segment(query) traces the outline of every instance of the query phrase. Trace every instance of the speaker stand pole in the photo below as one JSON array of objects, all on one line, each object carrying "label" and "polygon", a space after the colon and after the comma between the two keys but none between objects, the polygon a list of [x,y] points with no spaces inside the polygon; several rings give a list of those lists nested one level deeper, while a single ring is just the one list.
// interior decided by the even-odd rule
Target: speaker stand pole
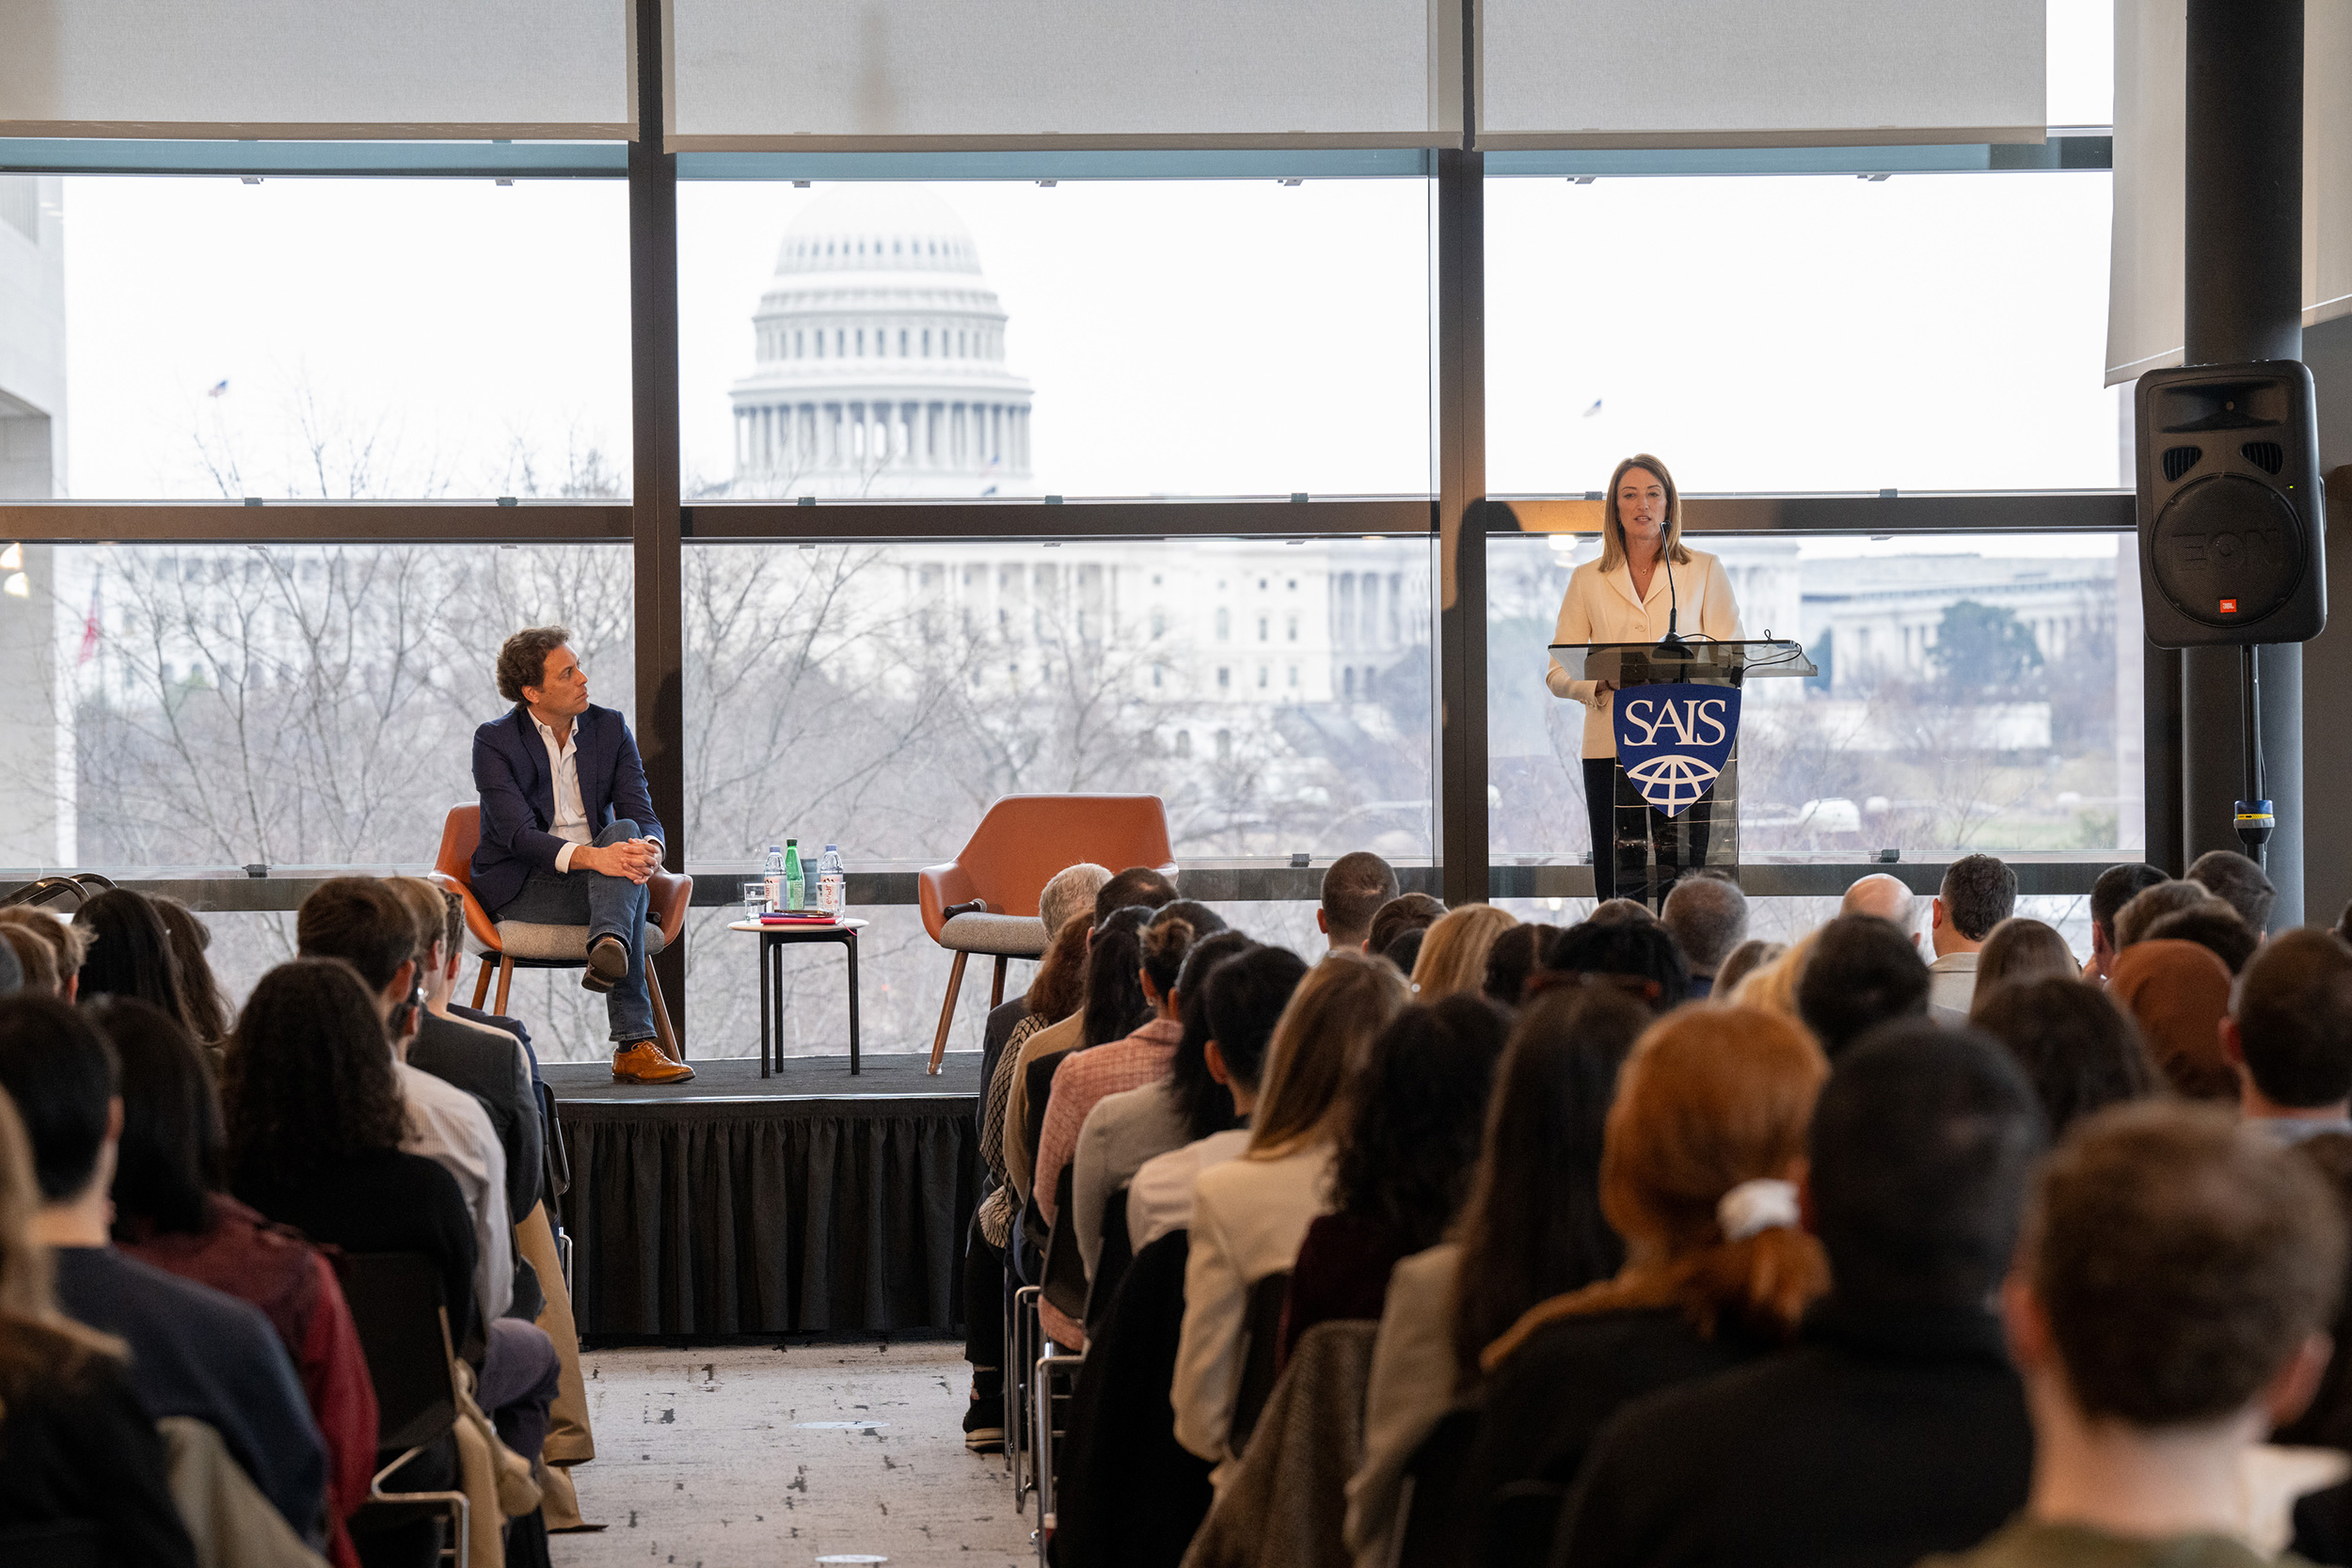
[{"label": "speaker stand pole", "polygon": [[2266,870],[2266,845],[2276,826],[2273,803],[2265,792],[2260,678],[2261,650],[2256,644],[2244,644],[2238,647],[2242,684],[2243,797],[2234,803],[2234,829],[2247,855]]},{"label": "speaker stand pole", "polygon": [[[2184,264],[2185,362],[2197,365],[2301,357],[2302,139],[2305,7],[2300,0],[2187,0]],[[2236,829],[2237,800],[2261,798],[2248,767],[2265,764],[2278,824],[2269,840],[2279,852],[2266,869],[2278,890],[2272,929],[2299,925],[2303,918],[2301,647],[2279,643],[2238,654],[2227,647],[2191,648],[2182,654],[2183,864],[2210,849],[2243,849]]]}]

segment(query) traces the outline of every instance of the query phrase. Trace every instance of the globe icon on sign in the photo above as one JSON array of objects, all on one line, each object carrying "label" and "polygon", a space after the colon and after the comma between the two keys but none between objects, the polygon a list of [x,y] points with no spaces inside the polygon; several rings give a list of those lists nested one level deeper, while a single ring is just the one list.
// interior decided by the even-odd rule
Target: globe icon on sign
[{"label": "globe icon on sign", "polygon": [[1638,785],[1645,800],[1672,816],[1697,801],[1721,772],[1698,757],[1677,754],[1665,754],[1645,760],[1627,769],[1627,777]]}]

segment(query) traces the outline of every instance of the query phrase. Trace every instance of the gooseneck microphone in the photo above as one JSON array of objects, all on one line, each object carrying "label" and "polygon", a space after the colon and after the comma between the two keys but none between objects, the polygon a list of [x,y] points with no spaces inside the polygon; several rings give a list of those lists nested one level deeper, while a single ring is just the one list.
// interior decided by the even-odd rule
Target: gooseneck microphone
[{"label": "gooseneck microphone", "polygon": [[1670,548],[1661,548],[1661,563],[1668,578],[1670,597],[1669,628],[1659,644],[1660,651],[1673,650],[1673,657],[1687,657],[1687,643],[1678,633],[1678,597],[1673,577]]}]

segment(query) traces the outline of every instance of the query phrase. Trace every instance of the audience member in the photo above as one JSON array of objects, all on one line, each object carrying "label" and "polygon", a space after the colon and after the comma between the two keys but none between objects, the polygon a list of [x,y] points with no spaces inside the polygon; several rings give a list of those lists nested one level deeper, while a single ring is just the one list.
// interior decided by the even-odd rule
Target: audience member
[{"label": "audience member", "polygon": [[1726,998],[1719,990],[1718,997],[1740,1006],[1759,1008],[1791,1019],[1801,1019],[1797,1000],[1797,990],[1822,928],[1815,927],[1786,946],[1775,958],[1751,971]]},{"label": "audience member", "polygon": [[2092,952],[2082,977],[2105,984],[2119,948],[2115,920],[2122,908],[2141,891],[2169,879],[2165,873],[2153,865],[2140,863],[2108,866],[2095,881],[2090,897]]},{"label": "audience member", "polygon": [[[1256,946],[1246,935],[1229,930],[1201,938],[1187,952],[1172,991],[1181,1029],[1163,1077],[1143,1086],[1106,1095],[1084,1119],[1073,1159],[1076,1234],[1089,1280],[1095,1278],[1109,1199],[1124,1191],[1144,1164],[1159,1155],[1233,1127],[1235,1116],[1232,1094],[1209,1069],[1206,1053],[1210,1032],[1205,983],[1218,966]],[[1126,1223],[1122,1206],[1117,1224],[1123,1236]]]},{"label": "audience member", "polygon": [[17,925],[0,926],[0,942],[4,942],[16,962],[22,980],[18,990],[26,994],[55,997],[58,990],[55,951],[47,943],[26,927]]},{"label": "audience member", "polygon": [[231,1034],[225,1082],[227,1165],[233,1196],[267,1217],[350,1253],[416,1252],[438,1269],[453,1340],[479,1371],[476,1401],[493,1415],[505,1444],[529,1461],[539,1454],[559,1370],[548,1336],[526,1322],[479,1312],[476,1223],[459,1184],[445,1164],[412,1149],[409,1110],[386,1045],[377,1000],[345,962],[301,958],[272,970],[256,985]]},{"label": "audience member", "polygon": [[1929,1560],[1942,1568],[2149,1568],[2153,1565],[2249,1565],[2269,1560],[2252,1549],[2244,1466],[2250,1448],[2309,1402],[2329,1356],[2328,1328],[2343,1283],[2346,1251],[2343,1215],[2322,1178],[2304,1162],[2235,1136],[2225,1116],[2206,1108],[2152,1103],[2106,1112],[2088,1122],[2041,1173],[2017,1265],[2002,1295],[2011,1354],[2026,1385],[2035,1438],[2031,1487],[2024,1513],[1973,1551]]},{"label": "audience member", "polygon": [[1332,950],[1347,948],[1364,949],[1371,939],[1374,919],[1384,907],[1398,897],[1399,882],[1391,866],[1377,854],[1359,850],[1342,855],[1327,868],[1322,880],[1317,923]]},{"label": "audience member", "polygon": [[[1089,912],[1096,895],[1112,875],[1110,869],[1089,862],[1064,868],[1048,880],[1039,896],[1039,918],[1044,929],[1047,951],[1073,917]],[[1013,1029],[1029,1014],[1029,1000],[1025,987],[1023,992],[991,1010],[984,1030],[979,1082],[989,1085]]]},{"label": "audience member", "polygon": [[1840,915],[1820,928],[1796,985],[1797,1014],[1833,1061],[1871,1028],[1895,1020],[1927,1013],[1932,976],[1915,947],[1895,926],[1873,915]]},{"label": "audience member", "polygon": [[1994,927],[1978,954],[1975,985],[1976,998],[2005,983],[2057,976],[2079,980],[2083,968],[2055,927],[2028,917],[2013,916]]},{"label": "audience member", "polygon": [[2299,928],[2281,935],[2260,949],[2234,988],[2233,1012],[2218,1024],[2222,1053],[2238,1071],[2241,1115],[2278,1143],[2293,1143],[2322,1132],[2352,1133],[2352,957],[2344,944],[2326,932]]},{"label": "audience member", "polygon": [[153,904],[140,893],[115,887],[87,899],[73,914],[72,923],[81,930],[86,944],[78,977],[77,998],[85,1001],[101,994],[130,995],[155,1006],[185,1025],[189,1022],[167,931]]},{"label": "audience member", "polygon": [[[2107,993],[2135,1019],[2153,1062],[2173,1092],[2187,1098],[2236,1101],[2239,1093],[2238,1075],[2222,1052],[2217,1028],[2229,1009],[2232,978],[2223,961],[2201,944],[2178,941],[2128,942],[2120,952],[2111,969]],[[2118,925],[2122,932],[2132,908],[2128,905]]]},{"label": "audience member", "polygon": [[[1029,1201],[1035,1149],[1033,1126],[1043,1115],[1042,1098],[1033,1109],[1030,1101],[1032,1067],[1041,1058],[1077,1048],[1085,1028],[1086,981],[1082,980],[1082,995],[1071,1015],[1048,1022],[1023,1040],[1017,1052],[1008,1047],[1006,1053],[1012,1061],[1003,1137],[1007,1166],[1020,1201]],[[1136,866],[1117,873],[1098,889],[1084,939],[1090,947],[1097,934],[1120,911],[1136,909],[1149,914],[1176,900],[1176,889],[1168,877],[1153,868]],[[1090,979],[1091,964],[1082,964],[1082,972]]]},{"label": "audience member", "polygon": [[[26,990],[25,974],[13,944],[0,943],[0,997],[16,995]],[[35,992],[35,994],[48,994],[52,993]]]},{"label": "audience member", "polygon": [[1480,1377],[1479,1354],[1534,1305],[1613,1275],[1624,1262],[1624,1245],[1600,1212],[1599,1173],[1604,1133],[1620,1068],[1654,1013],[1613,987],[1589,987],[1537,995],[1520,1011],[1496,1074],[1482,1150],[1455,1239],[1398,1261],[1391,1275],[1374,1351],[1365,1403],[1365,1449],[1362,1465],[1348,1482],[1345,1544],[1358,1561],[1394,1562],[1400,1485],[1407,1464],[1458,1394]]},{"label": "audience member", "polygon": [[1409,976],[1418,963],[1421,951],[1424,945],[1429,927],[1414,926],[1403,930],[1380,952],[1403,975]]},{"label": "audience member", "polygon": [[426,994],[405,1056],[409,1066],[469,1093],[486,1113],[504,1159],[507,1211],[511,1223],[521,1224],[539,1203],[545,1169],[544,1130],[526,1056],[515,1038],[502,1031],[453,1017],[448,1006],[462,958],[463,901],[437,884],[419,878],[390,878],[385,883],[403,902],[415,928],[414,963]]},{"label": "audience member", "polygon": [[1557,982],[1555,976],[1607,976],[1632,991],[1655,1010],[1662,1012],[1679,1005],[1689,994],[1689,975],[1680,953],[1670,934],[1657,922],[1606,924],[1587,921],[1567,929],[1554,942],[1546,961],[1546,974],[1531,978],[1531,988]]},{"label": "audience member", "polygon": [[1379,1319],[1391,1271],[1400,1259],[1437,1244],[1459,1210],[1476,1160],[1494,1073],[1509,1027],[1507,1015],[1477,992],[1459,992],[1438,1003],[1408,1007],[1375,1038],[1354,1079],[1332,1167],[1331,1211],[1312,1220],[1298,1249],[1283,1314],[1278,1365],[1308,1329],[1326,1320]]},{"label": "audience member", "polygon": [[2239,851],[2215,848],[2198,857],[2187,869],[2185,879],[2205,888],[2212,895],[2229,904],[2259,942],[2266,938],[2277,890],[2259,864]]},{"label": "audience member", "polygon": [[1125,1037],[1147,1022],[1151,1013],[1140,986],[1140,933],[1154,916],[1150,906],[1130,906],[1113,911],[1092,927],[1089,941],[1083,996],[1074,1016],[1030,1037],[1018,1056],[1006,1129],[1007,1158],[1016,1188],[1025,1193],[1031,1241],[1041,1249],[1045,1225],[1035,1182],[1035,1153],[1042,1130],[1053,1077],[1064,1060],[1080,1052]]},{"label": "audience member", "polygon": [[186,1026],[199,1043],[212,1046],[226,1037],[230,1023],[229,1011],[206,956],[212,942],[211,928],[183,901],[167,895],[156,895],[151,900],[167,931],[186,1011]]},{"label": "audience member", "polygon": [[[77,1000],[80,969],[87,942],[87,931],[43,909],[24,905],[0,907],[0,929],[32,933],[51,951],[49,972],[55,976],[53,993],[69,1003]],[[28,982],[35,971],[31,963],[24,964]]]},{"label": "audience member", "polygon": [[1128,1221],[1131,1243],[1136,1252],[1171,1230],[1188,1229],[1192,1222],[1197,1177],[1206,1168],[1239,1156],[1247,1148],[1272,1038],[1309,969],[1287,948],[1265,946],[1239,955],[1209,974],[1205,1000],[1210,1034],[1203,1050],[1205,1067],[1228,1096],[1237,1127],[1203,1135],[1142,1164],[1130,1184]]},{"label": "audience member", "polygon": [[0,1520],[24,1534],[86,1530],[94,1535],[92,1560],[118,1568],[197,1568],[195,1552],[167,1485],[164,1443],[131,1386],[123,1341],[95,1332],[59,1312],[54,1297],[52,1255],[34,1234],[42,1202],[28,1138],[11,1101],[0,1093]]},{"label": "audience member", "polygon": [[1540,965],[1551,943],[1561,934],[1558,927],[1532,922],[1516,925],[1499,933],[1488,951],[1482,990],[1487,999],[1506,1007],[1515,1007],[1522,1001],[1528,978]]},{"label": "audience member", "polygon": [[[1627,1263],[1615,1276],[1534,1306],[1481,1354],[1488,1373],[1478,1435],[1464,1470],[1470,1489],[1485,1499],[1531,1481],[1564,1490],[1576,1479],[1597,1430],[1622,1405],[1649,1392],[1734,1367],[1794,1338],[1803,1311],[1829,1284],[1820,1243],[1801,1229],[1797,1180],[1804,1171],[1807,1123],[1829,1067],[1819,1049],[1791,1021],[1749,1008],[1708,1007],[1672,1015],[1649,1029],[1626,1063],[1607,1127],[1599,1180],[1603,1212],[1627,1246]],[[1490,1518],[1485,1560],[1517,1560],[1502,1519]],[[1549,1532],[1548,1521],[1528,1544],[1538,1550]],[[1524,1540],[1529,1523],[1522,1518],[1506,1530]]]},{"label": "audience member", "polygon": [[1931,965],[1931,1012],[1948,1022],[1964,1022],[1972,1000],[1979,950],[1994,928],[2012,915],[2018,891],[2015,872],[1994,855],[1972,854],[1954,861],[1947,869],[1937,896],[1931,902],[1930,938],[1935,956]]},{"label": "audience member", "polygon": [[422,1012],[422,983],[415,958],[416,928],[405,904],[385,882],[370,877],[337,877],[322,883],[299,906],[296,924],[297,953],[304,958],[338,958],[350,965],[373,996],[375,1011],[386,1034],[395,1084],[407,1116],[403,1148],[437,1160],[458,1180],[474,1225],[477,1272],[474,1291],[485,1325],[505,1319],[515,1305],[515,1272],[503,1148],[484,1106],[463,1089],[409,1065],[405,1058]]},{"label": "audience member", "polygon": [[1665,900],[1659,918],[1679,946],[1692,975],[1689,995],[1693,999],[1706,999],[1711,994],[1716,976],[1726,958],[1746,940],[1748,914],[1746,897],[1737,883],[1724,875],[1700,871],[1678,879]]},{"label": "audience member", "polygon": [[2240,972],[2260,945],[2260,940],[2232,906],[2216,897],[2186,909],[2166,913],[2147,926],[2142,940],[2184,940],[2197,942],[2214,951],[2233,974]]},{"label": "audience member", "polygon": [[1387,954],[1398,938],[1409,930],[1425,929],[1447,912],[1445,904],[1427,894],[1416,892],[1398,895],[1381,906],[1373,917],[1366,941],[1366,951]]},{"label": "audience member", "polygon": [[1718,969],[1709,994],[1713,1000],[1729,1001],[1740,984],[1757,969],[1777,959],[1787,951],[1788,943],[1751,938],[1736,947]]},{"label": "audience member", "polygon": [[1429,927],[1410,975],[1415,998],[1425,1005],[1459,992],[1482,992],[1488,955],[1497,937],[1518,924],[1516,918],[1496,905],[1480,903],[1454,909]]},{"label": "audience member", "polygon": [[1870,915],[1890,922],[1916,946],[1921,937],[1917,926],[1917,897],[1902,880],[1889,873],[1871,873],[1853,882],[1840,900],[1839,916]]},{"label": "audience member", "polygon": [[[1292,1268],[1308,1226],[1327,1208],[1336,1137],[1346,1106],[1343,1088],[1360,1065],[1370,1043],[1406,1004],[1409,995],[1391,964],[1342,950],[1327,957],[1300,982],[1269,1043],[1248,1145],[1239,1157],[1201,1169],[1195,1184],[1183,1328],[1171,1393],[1177,1439],[1187,1450],[1220,1466],[1231,1461],[1230,1430],[1238,1392],[1245,1312],[1251,1289],[1262,1277]],[[1248,960],[1236,960],[1212,982],[1213,1018],[1217,1013],[1218,984]]]},{"label": "audience member", "polygon": [[231,1455],[295,1532],[315,1547],[326,1541],[326,1453],[293,1366],[266,1318],[246,1303],[127,1257],[110,1244],[111,1191],[122,1117],[115,1055],[107,1040],[82,1014],[53,998],[0,1000],[0,1087],[13,1101],[29,1139],[42,1206],[32,1226],[34,1240],[54,1250],[57,1297],[67,1315],[130,1346],[132,1386],[150,1420],[184,1415],[215,1427]]},{"label": "audience member", "polygon": [[981,1108],[981,1153],[993,1184],[978,1209],[977,1221],[994,1247],[1004,1247],[1012,1216],[1026,1199],[1025,1174],[1021,1186],[1014,1183],[1008,1157],[1008,1131],[1012,1084],[1024,1048],[1031,1037],[1052,1024],[1075,1016],[1083,1001],[1091,919],[1069,920],[1053,938],[1024,997],[1028,1010],[1011,1031],[988,1079]]},{"label": "audience member", "polygon": [[[1195,936],[1215,933],[1196,927],[1195,920],[1217,920],[1202,906],[1180,900],[1167,907],[1135,937],[1099,942],[1095,957],[1133,960],[1147,1017],[1123,1037],[1075,1051],[1062,1059],[1054,1075],[1041,1129],[1034,1189],[1039,1212],[1048,1227],[1057,1227],[1060,1211],[1059,1187],[1087,1118],[1105,1095],[1144,1086],[1165,1078],[1183,1028],[1177,982]],[[1051,1337],[1060,1344],[1083,1344],[1083,1328],[1050,1301],[1040,1303]],[[1074,1232],[1075,1215],[1058,1227]]]},{"label": "audience member", "polygon": [[1645,904],[1631,898],[1620,896],[1599,901],[1587,918],[1587,923],[1601,926],[1630,924],[1656,924],[1658,917]]},{"label": "audience member", "polygon": [[2041,1116],[2030,1088],[2000,1045],[1977,1032],[1915,1021],[1885,1026],[1837,1061],[1814,1114],[1804,1210],[1830,1259],[1832,1293],[1808,1315],[1799,1349],[1627,1406],[1600,1432],[1563,1519],[1555,1563],[1812,1568],[1826,1563],[1893,1568],[1980,1541],[2017,1512],[2026,1496],[2031,1443],[2022,1389],[2004,1351],[2000,1324],[1987,1307],[2015,1244],[2026,1179],[2042,1146]]},{"label": "audience member", "polygon": [[2168,914],[2211,902],[2212,895],[2200,884],[2182,879],[2151,884],[2130,898],[2118,911],[2115,922],[2116,948],[2119,954],[2147,937],[2148,927]]},{"label": "audience member", "polygon": [[2154,1096],[2162,1081],[2142,1042],[2137,1027],[2108,992],[2078,980],[2053,976],[2007,983],[1978,991],[1971,1022],[2007,1047],[2037,1092],[2054,1141],[2079,1119],[2109,1104]]},{"label": "audience member", "polygon": [[131,997],[94,1002],[87,1016],[106,1035],[119,1061],[122,1118],[118,1159],[112,1181],[113,1238],[126,1256],[246,1302],[262,1312],[295,1369],[310,1413],[326,1446],[330,1554],[342,1568],[358,1568],[344,1522],[366,1501],[374,1466],[379,1413],[367,1362],[334,1268],[315,1247],[215,1188],[224,1150],[223,1122],[210,1063],[189,1033],[159,1010]]}]

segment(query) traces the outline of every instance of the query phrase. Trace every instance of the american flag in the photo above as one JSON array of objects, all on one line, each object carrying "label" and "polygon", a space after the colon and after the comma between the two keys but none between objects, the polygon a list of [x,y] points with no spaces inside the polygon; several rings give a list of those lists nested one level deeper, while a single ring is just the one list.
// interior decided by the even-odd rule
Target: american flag
[{"label": "american flag", "polygon": [[103,636],[102,622],[102,607],[99,583],[94,582],[76,662],[77,667],[87,662],[96,652]]}]

